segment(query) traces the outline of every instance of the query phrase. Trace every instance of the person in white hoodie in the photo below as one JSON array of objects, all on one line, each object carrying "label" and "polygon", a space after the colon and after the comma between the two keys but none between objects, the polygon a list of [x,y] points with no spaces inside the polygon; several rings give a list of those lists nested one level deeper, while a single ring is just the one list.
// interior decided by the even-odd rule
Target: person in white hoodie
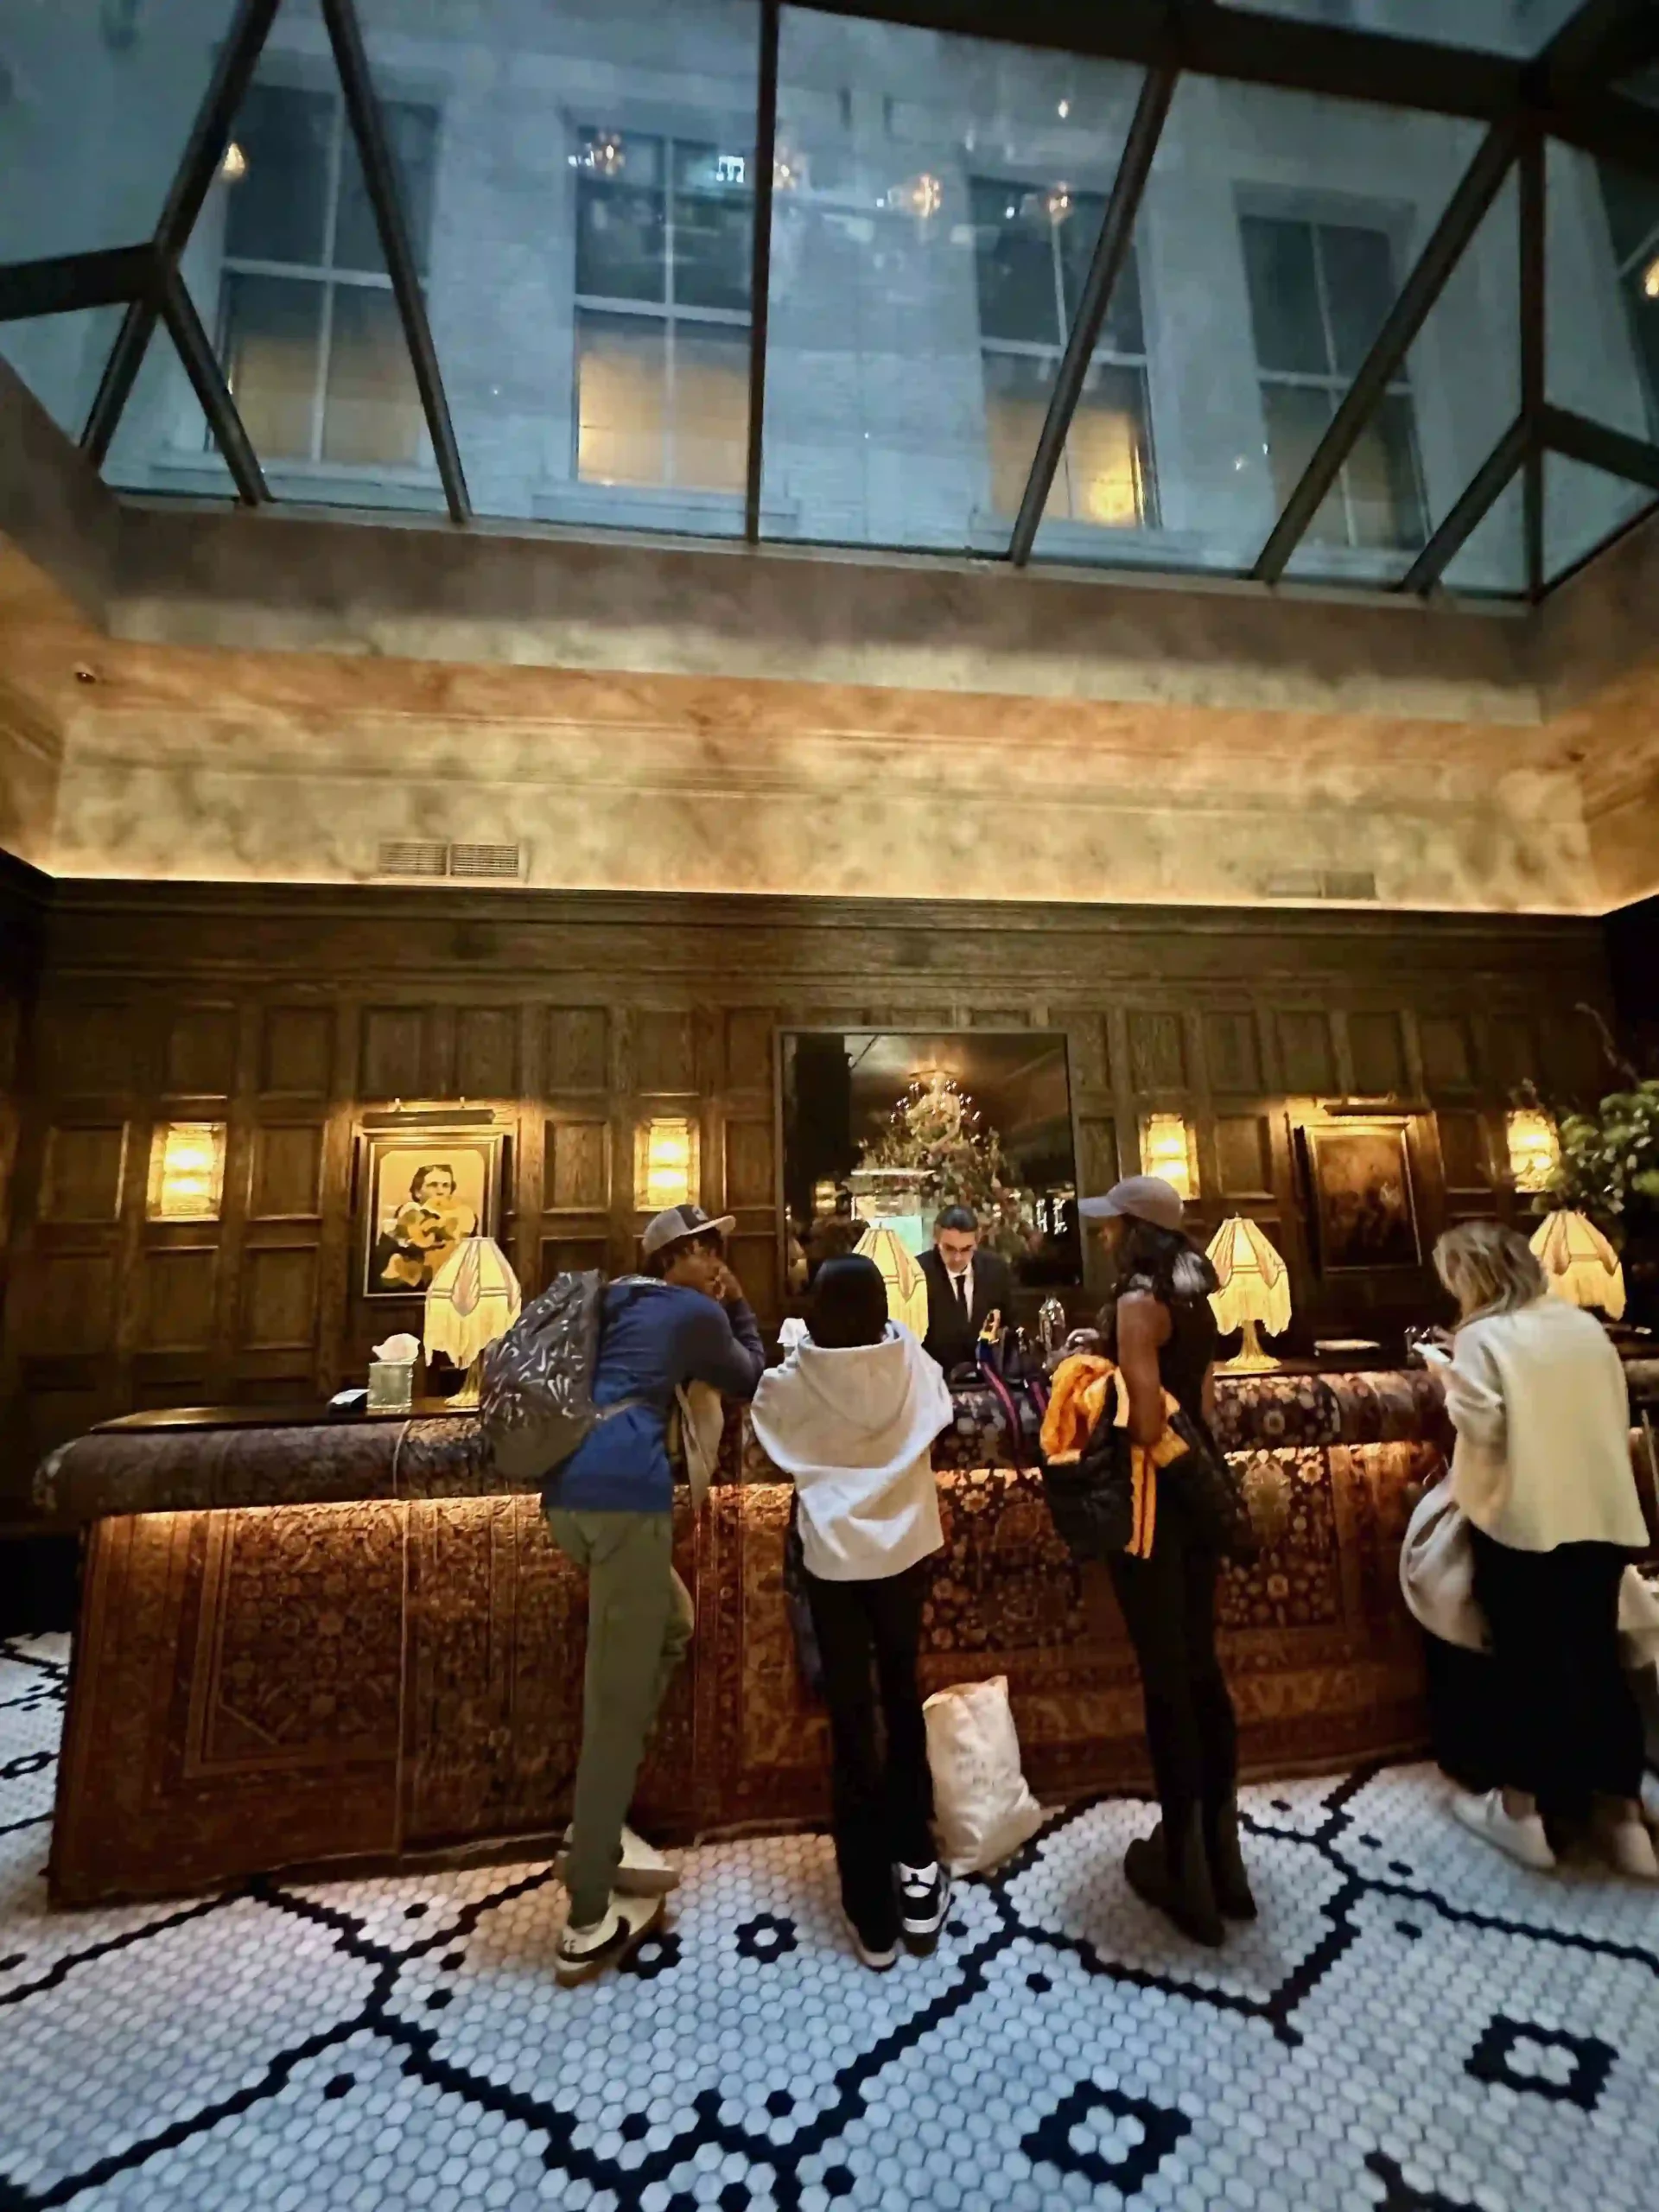
[{"label": "person in white hoodie", "polygon": [[1454,1498],[1471,1522],[1474,1597],[1486,1620],[1495,1673],[1499,1789],[1453,1799],[1456,1817],[1484,1840],[1539,1872],[1556,1865],[1541,1812],[1576,1817],[1592,1809],[1611,1863],[1637,1878],[1659,1879],[1659,1861],[1641,1815],[1643,1726],[1618,1647],[1619,1590],[1625,1568],[1649,1541],[1630,1456],[1628,1393],[1620,1360],[1598,1319],[1548,1293],[1544,1274],[1522,1236],[1495,1222],[1472,1222],[1446,1232],[1435,1249],[1435,1268],[1462,1311],[1451,1357],[1437,1356],[1457,1436],[1451,1479]]},{"label": "person in white hoodie", "polygon": [[872,1260],[852,1254],[825,1261],[815,1281],[806,1338],[761,1379],[753,1404],[753,1428],[765,1452],[796,1484],[808,1602],[823,1662],[831,1731],[834,1836],[843,1908],[856,1952],[865,1964],[881,1971],[896,1962],[901,1939],[923,1946],[936,1937],[949,1907],[949,1888],[931,1835],[932,1796],[916,1664],[931,1557],[944,1543],[931,1447],[954,1410],[943,1372],[907,1329],[888,1319],[885,1285]]}]

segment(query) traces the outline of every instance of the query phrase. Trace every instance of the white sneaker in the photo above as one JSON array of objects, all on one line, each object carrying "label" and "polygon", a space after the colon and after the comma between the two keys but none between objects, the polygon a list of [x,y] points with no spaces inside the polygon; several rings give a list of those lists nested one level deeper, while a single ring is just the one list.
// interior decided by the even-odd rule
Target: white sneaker
[{"label": "white sneaker", "polygon": [[1656,1852],[1654,1840],[1643,1821],[1634,1817],[1596,1823],[1596,1839],[1610,1864],[1626,1877],[1646,1882],[1659,1882],[1659,1853]]},{"label": "white sneaker", "polygon": [[594,1925],[583,1928],[567,1923],[561,1934],[555,1955],[555,1974],[563,1986],[575,1986],[612,1966],[621,1964],[662,1920],[665,1908],[663,1897],[649,1897],[613,1895],[607,1913]]},{"label": "white sneaker", "polygon": [[868,1942],[849,1914],[843,1914],[854,1948],[861,1963],[874,1971],[886,1972],[894,1966],[899,1955],[899,1943],[896,1939],[889,1946],[879,1947]]},{"label": "white sneaker", "polygon": [[1554,1871],[1557,1864],[1541,1817],[1535,1813],[1518,1820],[1510,1815],[1503,1807],[1501,1789],[1494,1789],[1482,1796],[1459,1792],[1452,1796],[1452,1815],[1467,1829],[1521,1864],[1541,1873]]},{"label": "white sneaker", "polygon": [[[679,1886],[680,1872],[661,1853],[626,1826],[621,1834],[622,1858],[613,1880],[616,1892],[640,1897],[663,1897]],[[561,1879],[564,1878],[571,1832],[567,1828],[563,1848],[555,1866]]]}]

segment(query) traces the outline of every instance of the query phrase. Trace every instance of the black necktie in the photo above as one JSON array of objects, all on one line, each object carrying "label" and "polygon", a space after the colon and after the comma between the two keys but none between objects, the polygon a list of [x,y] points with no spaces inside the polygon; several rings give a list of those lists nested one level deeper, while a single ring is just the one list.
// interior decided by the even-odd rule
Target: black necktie
[{"label": "black necktie", "polygon": [[957,1304],[965,1322],[969,1319],[965,1273],[953,1277]]}]

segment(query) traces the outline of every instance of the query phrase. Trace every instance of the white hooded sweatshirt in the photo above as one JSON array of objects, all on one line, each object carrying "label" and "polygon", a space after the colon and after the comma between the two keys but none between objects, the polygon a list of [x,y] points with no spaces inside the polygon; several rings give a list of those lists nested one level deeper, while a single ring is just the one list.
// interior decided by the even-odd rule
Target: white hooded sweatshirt
[{"label": "white hooded sweatshirt", "polygon": [[952,1402],[942,1370],[906,1327],[890,1322],[883,1340],[872,1345],[830,1349],[804,1339],[783,1363],[763,1375],[752,1407],[754,1434],[772,1461],[797,1483],[804,1565],[810,1573],[827,1581],[877,1580],[897,1575],[940,1548],[944,1541],[931,1452],[934,1439],[952,1420]]}]

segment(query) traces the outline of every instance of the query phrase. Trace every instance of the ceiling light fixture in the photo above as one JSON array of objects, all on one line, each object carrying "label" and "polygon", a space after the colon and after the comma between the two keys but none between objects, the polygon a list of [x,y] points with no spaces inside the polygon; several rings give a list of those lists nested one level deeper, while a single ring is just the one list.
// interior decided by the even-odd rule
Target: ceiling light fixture
[{"label": "ceiling light fixture", "polygon": [[1064,120],[1069,118],[1070,110],[1070,103],[1068,99],[1062,99],[1059,102],[1058,107],[1058,113],[1060,119]]},{"label": "ceiling light fixture", "polygon": [[220,175],[226,182],[233,184],[241,181],[247,173],[249,164],[245,153],[238,143],[232,141],[226,148],[220,167]]},{"label": "ceiling light fixture", "polygon": [[1642,286],[1644,296],[1650,300],[1659,300],[1659,255],[1648,264],[1643,275]]}]

